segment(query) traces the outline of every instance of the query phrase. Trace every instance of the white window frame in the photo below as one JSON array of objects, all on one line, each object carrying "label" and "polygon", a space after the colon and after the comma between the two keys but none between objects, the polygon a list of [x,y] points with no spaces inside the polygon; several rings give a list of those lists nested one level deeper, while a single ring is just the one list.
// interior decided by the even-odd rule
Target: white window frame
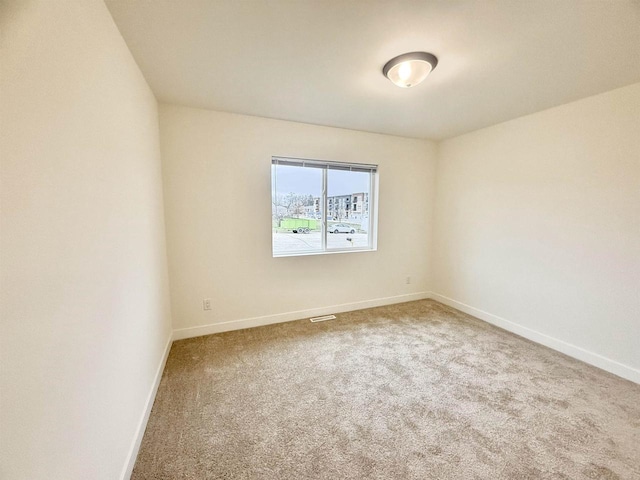
[{"label": "white window frame", "polygon": [[[305,167],[322,168],[322,175],[321,250],[300,250],[288,253],[274,253],[273,248],[273,230],[272,234],[272,254],[273,258],[284,257],[318,255],[324,255],[329,254],[373,251],[377,251],[377,230],[378,190],[378,165],[371,164],[351,163],[280,156],[272,156],[272,165],[283,165]],[[366,172],[370,173],[370,179],[368,209],[369,220],[368,239],[368,245],[364,247],[332,248],[327,247],[327,239],[328,231],[327,227],[328,185],[328,173],[330,169],[349,171]],[[273,188],[271,194],[273,198]]]}]

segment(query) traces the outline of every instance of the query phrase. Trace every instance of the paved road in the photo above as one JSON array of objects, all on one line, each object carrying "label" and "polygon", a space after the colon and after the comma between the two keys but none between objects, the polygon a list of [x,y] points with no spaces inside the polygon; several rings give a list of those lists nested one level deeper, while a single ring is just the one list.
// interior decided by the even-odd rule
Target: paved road
[{"label": "paved road", "polygon": [[[274,253],[292,253],[301,251],[316,250],[321,249],[321,236],[320,232],[312,232],[308,234],[278,233],[273,233],[273,249]],[[367,234],[360,233],[354,234],[327,234],[327,248],[333,248],[365,247],[368,245]]]}]

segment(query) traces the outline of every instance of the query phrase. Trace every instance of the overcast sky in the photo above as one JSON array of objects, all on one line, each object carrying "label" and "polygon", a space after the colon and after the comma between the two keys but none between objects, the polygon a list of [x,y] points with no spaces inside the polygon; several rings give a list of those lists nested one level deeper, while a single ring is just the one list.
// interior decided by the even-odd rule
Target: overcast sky
[{"label": "overcast sky", "polygon": [[[278,194],[284,194],[293,193],[311,195],[315,197],[320,197],[322,190],[322,169],[280,165],[276,166],[272,166],[272,189],[275,185]],[[353,172],[329,169],[328,172],[328,196],[344,195],[369,191],[370,180],[369,173],[363,172]]]}]

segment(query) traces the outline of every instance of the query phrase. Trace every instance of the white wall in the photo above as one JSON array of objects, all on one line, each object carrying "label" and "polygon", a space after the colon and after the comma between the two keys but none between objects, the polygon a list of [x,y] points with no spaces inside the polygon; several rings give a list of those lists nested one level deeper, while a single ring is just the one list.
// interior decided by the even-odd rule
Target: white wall
[{"label": "white wall", "polygon": [[101,0],[57,2],[21,0],[3,3],[0,18],[2,40],[0,152],[1,156],[1,339],[0,478],[5,479],[116,479],[121,475],[171,330],[166,259],[156,101]]},{"label": "white wall", "polygon": [[435,238],[435,292],[480,311],[471,311],[499,324],[504,320],[514,323],[503,326],[640,382],[640,143],[640,83],[494,126],[442,142],[439,146]]},{"label": "white wall", "polygon": [[[430,246],[434,189],[435,149],[431,142],[167,105],[160,105],[160,122],[171,290],[174,328],[179,329],[327,307],[392,297],[399,301],[417,297],[397,297],[402,295],[421,294],[430,289]],[[271,155],[380,164],[378,251],[299,257],[271,258]],[[297,318],[310,313],[305,312],[250,323]],[[178,337],[215,331],[210,328],[178,333]],[[202,311],[202,298],[212,298],[212,311]],[[406,275],[413,277],[410,286],[405,283]]]}]

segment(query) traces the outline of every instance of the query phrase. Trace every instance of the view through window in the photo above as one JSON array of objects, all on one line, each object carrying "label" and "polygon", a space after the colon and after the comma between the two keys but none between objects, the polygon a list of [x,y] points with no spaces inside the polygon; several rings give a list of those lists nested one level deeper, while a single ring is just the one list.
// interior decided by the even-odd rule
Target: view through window
[{"label": "view through window", "polygon": [[377,169],[376,165],[354,164],[272,157],[272,243],[274,256],[299,255],[326,252],[372,250],[375,244],[372,229],[374,214],[373,210]]}]

